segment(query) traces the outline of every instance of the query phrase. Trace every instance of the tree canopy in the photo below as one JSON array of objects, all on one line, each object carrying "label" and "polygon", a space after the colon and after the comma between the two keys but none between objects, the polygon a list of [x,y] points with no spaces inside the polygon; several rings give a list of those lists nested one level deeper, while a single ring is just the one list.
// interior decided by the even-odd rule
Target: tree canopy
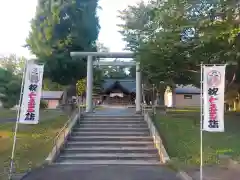
[{"label": "tree canopy", "polygon": [[202,0],[198,1],[186,0],[168,0],[164,1],[156,0],[152,0],[147,3],[141,2],[120,12],[119,17],[123,20],[123,24],[120,24],[121,32],[127,44],[126,49],[134,51],[136,55],[136,61],[140,61],[145,84],[155,84],[157,88],[165,91],[166,86],[171,86],[192,84],[196,86],[200,86],[200,64],[228,64],[226,71],[226,98],[232,100],[239,99],[240,93],[240,52],[239,54],[240,46],[240,2],[233,0]]},{"label": "tree canopy", "polygon": [[96,50],[96,41],[100,28],[96,11],[98,7],[98,0],[69,0],[63,1],[39,0],[35,17],[31,23],[31,30],[27,39],[27,46],[33,54],[35,54],[39,60],[45,64],[45,76],[62,85],[75,84],[80,79],[86,77],[86,58],[78,59],[70,58],[70,51],[92,51]]},{"label": "tree canopy", "polygon": [[10,108],[17,104],[20,96],[21,85],[22,75],[24,68],[24,63],[25,59],[22,57],[19,58],[14,55],[9,55],[11,56],[2,57],[0,60],[0,100],[5,108]]},{"label": "tree canopy", "polygon": [[[127,67],[121,66],[104,66],[106,67],[101,67],[101,70],[103,74],[104,78],[108,78],[121,79],[128,77],[128,75],[126,71],[127,69]],[[114,60],[115,62],[120,60],[117,59]]]},{"label": "tree canopy", "polygon": [[23,73],[25,61],[26,61],[26,58],[22,57],[18,57],[14,54],[10,54],[9,56],[4,56],[0,57],[0,66],[4,69],[16,75],[19,75]]},{"label": "tree canopy", "polygon": [[52,80],[48,78],[44,78],[43,81],[43,85],[42,89],[46,91],[61,91],[66,87],[55,82],[52,82]]},{"label": "tree canopy", "polygon": [[[239,22],[240,6],[239,2],[232,0],[225,1],[205,0],[198,1],[186,0],[174,0],[163,1],[153,0],[148,3],[140,3],[134,6],[130,6],[125,10],[120,12],[120,18],[125,22],[120,25],[122,34],[127,42],[127,49],[134,51],[136,54],[136,60],[141,62],[144,75],[149,80],[156,84],[163,80],[167,85],[185,84],[190,84],[199,85],[200,75],[200,63],[213,64],[230,63],[234,62],[238,64],[239,60],[240,36]],[[227,83],[232,82],[234,76],[236,82],[239,78],[239,65],[229,65],[227,71]]]}]

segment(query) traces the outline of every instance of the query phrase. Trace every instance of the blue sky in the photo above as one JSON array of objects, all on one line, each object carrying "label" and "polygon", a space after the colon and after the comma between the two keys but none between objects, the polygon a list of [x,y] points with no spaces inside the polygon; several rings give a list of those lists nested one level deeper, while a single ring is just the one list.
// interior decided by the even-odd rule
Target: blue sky
[{"label": "blue sky", "polygon": [[[24,43],[30,29],[29,21],[33,18],[36,8],[37,0],[0,0],[0,20],[1,24],[0,33],[0,56],[9,54],[13,53],[19,56],[24,56],[30,58],[31,56],[27,49],[23,48]],[[109,48],[113,52],[117,52],[122,51],[125,46],[121,36],[118,32],[119,28],[115,25],[121,23],[121,20],[117,18],[118,12],[116,11],[125,9],[129,5],[133,5],[141,0],[100,0],[99,5],[103,8],[99,13],[101,29],[99,36],[99,41]]]}]

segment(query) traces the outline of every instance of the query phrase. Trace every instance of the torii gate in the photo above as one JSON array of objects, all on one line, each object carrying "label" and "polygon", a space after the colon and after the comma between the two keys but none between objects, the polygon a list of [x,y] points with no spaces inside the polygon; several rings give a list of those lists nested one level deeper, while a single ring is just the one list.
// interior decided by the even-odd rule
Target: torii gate
[{"label": "torii gate", "polygon": [[136,113],[140,113],[141,111],[141,79],[140,64],[132,61],[130,62],[121,62],[101,61],[97,61],[93,63],[93,57],[102,58],[133,58],[134,54],[131,52],[111,52],[113,53],[105,52],[72,52],[70,53],[71,57],[87,57],[87,78],[86,97],[86,112],[92,112],[93,110],[92,92],[93,88],[93,65],[112,66],[136,66]]}]

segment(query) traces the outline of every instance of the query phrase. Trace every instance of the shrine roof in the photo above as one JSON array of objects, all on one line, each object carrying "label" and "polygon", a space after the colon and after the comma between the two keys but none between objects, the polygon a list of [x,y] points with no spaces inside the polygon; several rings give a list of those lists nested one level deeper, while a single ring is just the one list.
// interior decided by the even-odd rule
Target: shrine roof
[{"label": "shrine roof", "polygon": [[198,88],[191,85],[186,85],[188,86],[179,86],[175,88],[175,93],[178,94],[200,94],[201,90]]},{"label": "shrine roof", "polygon": [[118,82],[123,88],[130,92],[136,92],[136,80],[134,79],[105,79],[103,85],[103,89],[104,91],[110,88],[116,83]]},{"label": "shrine roof", "polygon": [[62,95],[63,95],[63,91],[42,91],[41,98],[44,99],[61,99]]}]

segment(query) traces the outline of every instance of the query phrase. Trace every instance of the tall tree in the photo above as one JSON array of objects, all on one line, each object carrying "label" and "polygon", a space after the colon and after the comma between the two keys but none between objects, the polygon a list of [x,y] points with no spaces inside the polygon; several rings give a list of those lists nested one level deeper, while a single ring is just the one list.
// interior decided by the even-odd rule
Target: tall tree
[{"label": "tall tree", "polygon": [[[141,62],[143,72],[147,78],[151,83],[158,84],[162,80],[165,85],[186,84],[190,84],[199,85],[200,76],[199,71],[199,66],[200,62],[213,64],[228,63],[233,61],[238,64],[239,60],[239,2],[232,0],[227,1],[223,0],[218,1],[210,0],[193,1],[189,0],[184,0],[162,1],[154,0],[147,4],[140,3],[135,6],[129,6],[129,8],[121,12],[120,16],[123,20],[124,24],[120,26],[122,29],[122,33],[125,39],[128,43],[127,48],[136,51],[136,60]],[[238,66],[229,66],[227,72],[227,82],[236,82],[239,70]],[[235,73],[230,73],[235,71]]]},{"label": "tall tree", "polygon": [[126,78],[128,77],[127,70],[126,72],[127,68],[126,67],[120,66],[108,66],[104,67],[101,67],[101,71],[103,72],[104,78],[108,78],[119,79]]},{"label": "tall tree", "polygon": [[[185,79],[189,81],[192,75],[187,72],[193,72],[200,68],[195,66],[202,61],[205,63],[225,63],[226,59],[236,61],[237,48],[236,43],[228,43],[235,40],[239,31],[237,21],[237,13],[230,13],[233,12],[238,12],[238,5],[234,4],[235,1],[191,1],[175,0],[173,1],[166,1],[159,3],[156,3],[160,1],[153,1],[145,6],[143,3],[135,6],[131,6],[126,10],[122,12],[121,17],[125,22],[122,26],[122,33],[128,43],[128,48],[134,49],[145,68],[152,72],[155,70],[154,74],[160,78],[161,75],[165,80],[164,73],[171,79],[180,81]],[[182,76],[182,72],[184,72],[184,76]]]},{"label": "tall tree", "polygon": [[[164,87],[168,85],[173,86],[177,82],[183,84],[189,82],[192,76],[186,71],[183,62],[186,58],[183,53],[187,48],[187,46],[180,46],[181,39],[178,19],[176,17],[172,9],[179,9],[183,7],[179,6],[175,6],[178,8],[171,8],[174,2],[175,1],[167,1],[160,5],[156,2],[153,1],[147,4],[142,2],[134,6],[130,6],[124,11],[120,12],[120,16],[125,23],[119,26],[123,29],[121,32],[128,43],[126,48],[132,50],[136,53],[136,60],[140,62],[145,84],[155,84],[163,98]],[[164,84],[160,84],[163,80]]]},{"label": "tall tree", "polygon": [[86,76],[86,59],[84,58],[78,59],[70,57],[70,52],[75,51],[92,51],[96,50],[96,44],[95,42],[98,36],[100,25],[99,27],[98,19],[96,12],[98,5],[98,0],[69,0],[63,1],[39,0],[35,17],[31,23],[31,31],[26,41],[28,46],[32,53],[36,55],[39,60],[45,63],[45,76],[49,77],[53,81],[63,85],[72,84],[76,84],[76,81]]},{"label": "tall tree", "polygon": [[24,70],[24,64],[26,60],[24,57],[17,57],[16,55],[12,54],[8,56],[4,56],[0,58],[0,101],[3,103],[3,107],[8,108],[10,108],[17,104],[20,96],[21,82],[22,74]]},{"label": "tall tree", "polygon": [[10,108],[17,104],[20,96],[21,82],[21,77],[6,69],[0,68],[0,100],[5,108]]},{"label": "tall tree", "polygon": [[23,72],[24,66],[26,59],[27,58],[22,57],[18,57],[14,54],[10,54],[9,56],[4,56],[0,57],[0,65],[2,68],[7,70],[8,71],[13,73],[14,74],[20,75]]},{"label": "tall tree", "polygon": [[55,82],[51,82],[53,81],[48,78],[44,78],[43,81],[43,88],[42,86],[43,90],[48,91],[63,91],[65,88],[66,87]]},{"label": "tall tree", "polygon": [[109,48],[104,45],[103,43],[98,42],[96,43],[97,49],[97,51],[100,52],[109,52]]}]

